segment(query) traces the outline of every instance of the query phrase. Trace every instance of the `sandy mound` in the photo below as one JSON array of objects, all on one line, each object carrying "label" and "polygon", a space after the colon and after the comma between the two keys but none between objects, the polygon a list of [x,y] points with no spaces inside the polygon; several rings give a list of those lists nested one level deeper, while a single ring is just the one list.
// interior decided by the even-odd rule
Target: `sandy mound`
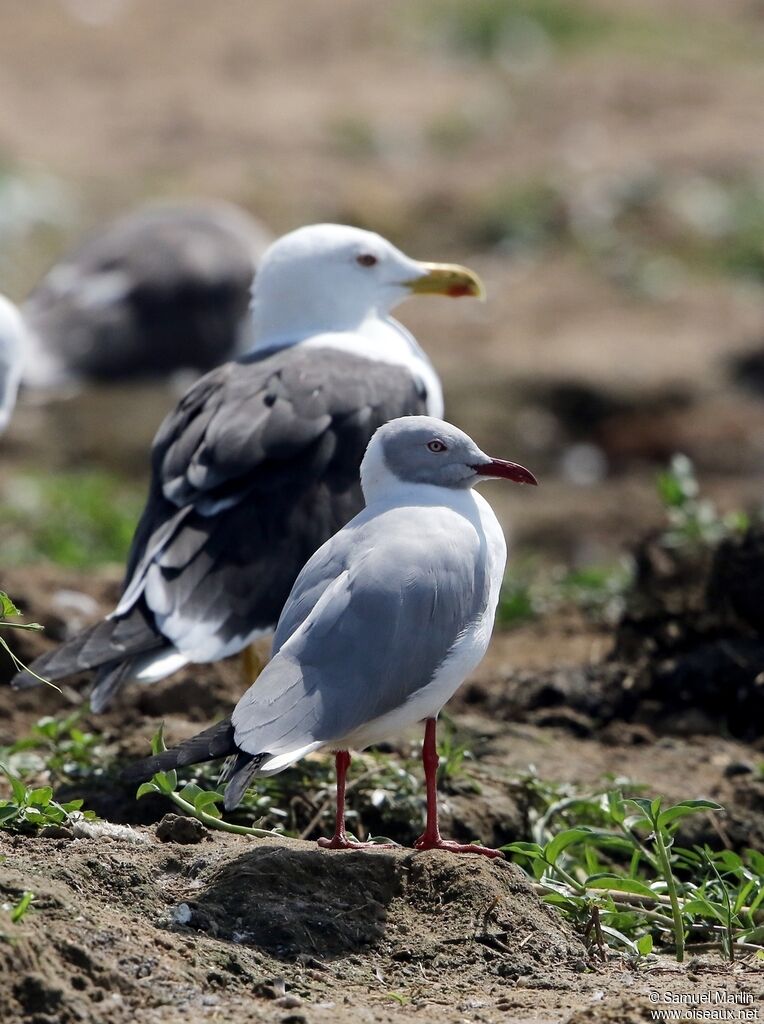
[{"label": "sandy mound", "polygon": [[35,902],[7,942],[0,942],[0,973],[10,982],[0,987],[0,1018],[6,1024],[62,1024],[133,1021],[140,1009],[140,1021],[195,1019],[213,1005],[230,1021],[284,1018],[284,1007],[313,1003],[372,1002],[391,1009],[388,993],[408,990],[414,980],[453,1005],[485,990],[567,973],[585,960],[584,949],[555,914],[540,903],[519,869],[506,863],[439,853],[414,854],[408,851],[328,853],[300,841],[257,841],[217,835],[194,847],[159,843],[151,832],[147,843],[99,840],[1,840],[6,857],[0,899],[15,903],[24,889],[35,891]]}]

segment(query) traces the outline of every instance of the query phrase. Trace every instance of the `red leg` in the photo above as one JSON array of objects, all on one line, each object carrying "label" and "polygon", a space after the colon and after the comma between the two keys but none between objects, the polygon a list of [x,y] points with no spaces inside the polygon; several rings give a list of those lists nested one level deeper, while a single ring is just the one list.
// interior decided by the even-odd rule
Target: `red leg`
[{"label": "red leg", "polygon": [[430,718],[426,720],[422,757],[426,782],[427,810],[425,831],[414,844],[416,850],[438,849],[459,853],[475,853],[494,858],[503,856],[501,851],[471,844],[461,844],[448,840],[443,840],[439,831],[437,793],[437,771],[439,763],[436,742],[436,718]]},{"label": "red leg", "polygon": [[351,759],[349,751],[338,751],[335,756],[337,783],[335,830],[332,839],[319,838],[317,842],[320,847],[328,849],[357,849],[389,846],[393,844],[364,843],[349,839],[345,831],[345,801],[346,775]]}]

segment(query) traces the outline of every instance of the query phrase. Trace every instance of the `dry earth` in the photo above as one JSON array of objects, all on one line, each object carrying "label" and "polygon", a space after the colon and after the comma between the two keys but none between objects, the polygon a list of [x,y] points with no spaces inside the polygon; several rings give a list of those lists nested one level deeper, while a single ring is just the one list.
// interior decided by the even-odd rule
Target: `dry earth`
[{"label": "dry earth", "polygon": [[[651,992],[691,993],[719,989],[764,996],[762,972],[750,958],[731,967],[713,956],[693,957],[682,969],[664,954],[639,967],[620,956],[602,963],[552,910],[543,906],[517,867],[478,858],[384,850],[336,855],[299,840],[257,840],[186,828],[165,819],[161,825],[133,825],[131,834],[101,832],[58,839],[3,837],[0,894],[13,903],[31,889],[36,902],[6,942],[0,941],[0,966],[9,982],[0,989],[0,1020],[49,1024],[263,1019],[282,1022],[430,1020],[492,1022],[649,1021]],[[754,773],[730,774],[729,765],[753,765],[762,758],[760,746],[689,729],[678,735],[661,715],[637,724],[615,718],[604,728],[578,710],[573,696],[539,698],[539,678],[574,679],[577,672],[603,670],[612,639],[571,611],[496,638],[488,657],[451,709],[472,740],[481,792],[450,785],[444,795],[444,826],[456,837],[500,844],[527,835],[519,776],[536,764],[542,777],[579,783],[596,791],[611,778],[627,775],[668,798],[709,797],[722,802],[727,813],[698,819],[683,841],[761,848],[764,786]],[[151,688],[134,688],[105,716],[85,719],[84,726],[102,732],[106,757],[124,761],[143,753],[161,718],[174,741],[220,716],[242,688],[239,665],[234,660],[217,668],[191,669]],[[25,636],[20,648],[25,658],[63,636],[69,626],[72,586],[96,599],[90,614],[106,609],[118,583],[114,575],[80,576],[50,570],[12,574],[8,582],[29,612],[46,624],[50,636]],[[0,686],[0,744],[23,734],[40,715],[73,708],[79,698],[77,688],[67,686],[62,695],[44,687],[18,696]],[[109,774],[103,786],[70,787],[109,821],[156,822],[170,807],[159,798],[136,802]],[[407,821],[392,838],[411,843],[420,822]],[[329,805],[313,835],[330,825]]]}]

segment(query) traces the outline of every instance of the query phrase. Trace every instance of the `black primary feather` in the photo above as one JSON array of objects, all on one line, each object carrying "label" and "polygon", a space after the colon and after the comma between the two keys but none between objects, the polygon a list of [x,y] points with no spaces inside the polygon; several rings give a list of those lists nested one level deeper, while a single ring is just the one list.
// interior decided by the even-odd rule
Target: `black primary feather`
[{"label": "black primary feather", "polygon": [[139,783],[149,779],[158,772],[168,771],[199,763],[203,763],[223,758],[239,752],[234,739],[234,730],[229,717],[172,748],[137,762],[123,769],[119,776],[127,783]]}]

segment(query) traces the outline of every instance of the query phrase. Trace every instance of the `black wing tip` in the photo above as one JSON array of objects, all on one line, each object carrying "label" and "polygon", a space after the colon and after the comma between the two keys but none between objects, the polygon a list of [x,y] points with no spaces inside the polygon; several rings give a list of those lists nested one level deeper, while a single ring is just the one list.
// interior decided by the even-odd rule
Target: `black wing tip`
[{"label": "black wing tip", "polygon": [[43,685],[43,680],[34,675],[29,670],[22,670],[13,677],[10,682],[10,687],[14,692],[19,692]]},{"label": "black wing tip", "polygon": [[157,773],[170,771],[182,766],[180,758],[181,747],[177,747],[143,759],[122,768],[119,773],[119,779],[126,784],[139,784],[149,780]]},{"label": "black wing tip", "polygon": [[139,783],[149,780],[156,772],[168,771],[192,765],[221,759],[230,755],[240,753],[234,741],[234,732],[230,716],[176,746],[167,750],[143,759],[122,769],[119,776],[121,780],[127,783]]}]

